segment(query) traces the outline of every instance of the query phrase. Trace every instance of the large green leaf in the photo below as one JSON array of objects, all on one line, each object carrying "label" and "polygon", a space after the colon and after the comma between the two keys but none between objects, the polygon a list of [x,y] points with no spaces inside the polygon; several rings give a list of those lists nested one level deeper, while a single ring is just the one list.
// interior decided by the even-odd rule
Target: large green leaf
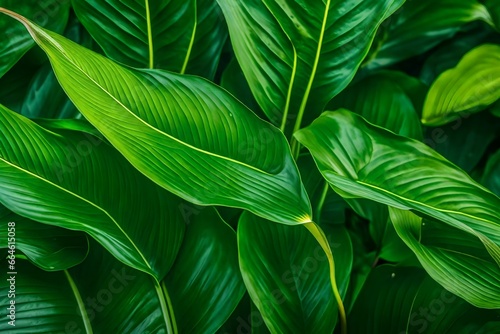
[{"label": "large green leaf", "polygon": [[[245,212],[240,219],[238,226],[238,244],[241,272],[249,293],[257,308],[261,313],[266,324],[272,333],[331,333],[337,321],[337,306],[331,287],[328,261],[323,249],[307,229],[302,226],[285,226],[267,221]],[[340,226],[333,227],[323,226],[335,259],[335,276],[341,295],[345,295],[352,263],[352,247],[346,229]]]},{"label": "large green leaf", "polygon": [[46,130],[22,116],[0,106],[0,202],[12,211],[36,221],[69,229],[85,231],[99,242],[119,260],[133,267],[153,275],[159,280],[163,278],[175,259],[183,237],[185,226],[180,207],[183,201],[155,184],[134,169],[113,147],[90,134],[76,131],[61,130],[57,133]]},{"label": "large green leaf", "polygon": [[215,73],[222,48],[227,37],[227,32],[220,9],[215,0],[171,0],[149,1],[127,0],[128,1],[73,0],[73,6],[77,16],[110,58],[128,65],[141,68],[160,68],[177,72],[197,74],[212,78]]},{"label": "large green leaf", "polygon": [[399,7],[405,0],[371,0],[327,1],[229,0],[218,0],[228,24],[231,40],[236,56],[255,97],[270,120],[284,129],[288,120],[296,120],[295,130],[299,128],[302,118],[307,122],[317,117],[329,100],[347,86],[368,51],[379,24]]},{"label": "large green leaf", "polygon": [[384,24],[376,44],[376,48],[372,51],[371,58],[365,66],[374,67],[387,66],[397,62],[428,51],[442,41],[453,36],[465,23],[477,20],[482,20],[491,24],[491,18],[485,7],[476,0],[422,0],[418,1],[407,1],[398,13],[388,19]]},{"label": "large green leaf", "polygon": [[464,172],[449,162],[424,144],[395,134],[366,122],[359,116],[344,109],[334,112],[326,112],[311,125],[296,134],[297,139],[310,150],[320,170],[325,178],[343,197],[366,198],[397,208],[417,211],[424,215],[431,216],[480,239],[497,264],[500,262],[500,198],[475,182]]},{"label": "large green leaf", "polygon": [[196,204],[230,206],[244,208],[268,219],[289,224],[303,223],[311,220],[310,205],[295,164],[291,156],[287,141],[279,130],[259,118],[228,93],[202,78],[180,75],[159,70],[137,70],[125,68],[58,35],[43,29],[14,13],[8,12],[24,23],[39,44],[48,55],[59,81],[70,98],[84,116],[139,170],[158,184],[179,196]]},{"label": "large green leaf", "polygon": [[486,167],[482,178],[481,183],[489,189],[494,193],[500,196],[500,150],[499,150],[489,158],[488,162]]},{"label": "large green leaf", "polygon": [[9,246],[14,245],[15,249],[9,254],[14,255],[18,252],[21,252],[31,261],[42,269],[50,271],[67,269],[80,263],[85,259],[88,251],[88,242],[86,237],[83,233],[48,225],[39,223],[18,215],[0,205],[0,230],[4,231],[0,236],[0,248],[8,248],[12,250]]},{"label": "large green leaf", "polygon": [[389,208],[391,219],[398,234],[416,255],[423,267],[431,277],[449,291],[463,298],[475,306],[487,308],[500,308],[500,267],[489,255],[484,246],[479,239],[472,235],[435,220],[423,219],[410,212],[393,208]]},{"label": "large green leaf", "polygon": [[494,333],[500,329],[500,324],[498,311],[484,310],[473,307],[465,301],[444,289],[427,276],[423,270],[415,268],[396,267],[388,265],[384,265],[373,270],[363,288],[349,318],[349,333],[356,333],[390,334],[415,333],[465,334],[478,333],[481,328],[487,324]]},{"label": "large green leaf", "polygon": [[[22,15],[28,17],[38,24],[56,32],[62,32],[67,24],[70,4],[70,1],[52,2],[33,0],[25,0],[21,1],[15,0],[2,0],[0,6],[18,12]],[[22,25],[3,15],[0,19],[0,30],[2,33],[2,38],[0,41],[0,78],[34,45],[29,35],[22,26]]]},{"label": "large green leaf", "polygon": [[328,105],[328,108],[332,110],[343,108],[350,110],[357,113],[370,122],[390,130],[398,134],[420,140],[422,139],[422,131],[419,116],[421,112],[420,107],[420,101],[425,97],[426,89],[424,85],[416,79],[402,73],[393,71],[383,71],[367,77],[350,86],[333,99]]},{"label": "large green leaf", "polygon": [[[62,332],[115,333],[213,333],[225,322],[244,294],[244,285],[238,268],[236,234],[217,215],[213,209],[208,209],[194,218],[187,228],[186,235],[177,260],[165,280],[159,283],[150,276],[127,267],[117,261],[96,244],[92,244],[92,249],[86,261],[71,270],[50,273],[41,271],[18,260],[19,266],[16,282],[16,327],[10,327],[5,320],[0,325],[0,332],[9,329],[8,333],[58,333]],[[9,306],[7,281],[2,278],[0,304],[2,308]]]},{"label": "large green leaf", "polygon": [[435,126],[444,124],[460,117],[460,112],[471,112],[480,111],[492,104],[500,98],[500,45],[486,44],[478,47],[467,53],[458,64],[455,68],[449,70],[440,75],[432,85],[427,96],[424,106],[422,118],[423,123],[430,126]]}]

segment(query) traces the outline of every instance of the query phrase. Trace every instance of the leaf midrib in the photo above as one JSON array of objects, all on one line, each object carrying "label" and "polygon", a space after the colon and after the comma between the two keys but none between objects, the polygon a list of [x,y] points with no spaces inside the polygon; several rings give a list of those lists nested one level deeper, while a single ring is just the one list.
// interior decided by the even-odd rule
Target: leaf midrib
[{"label": "leaf midrib", "polygon": [[[37,31],[42,35],[56,48],[64,55],[66,60],[72,64],[73,66],[90,80],[105,93],[122,107],[126,111],[149,128],[170,139],[177,142],[182,145],[201,153],[234,163],[245,167],[268,176],[274,176],[280,174],[272,174],[258,168],[236,160],[231,158],[219,155],[193,146],[161,130],[146,122],[133,112],[108,91],[98,83],[84,71],[68,57],[64,51],[60,49],[56,41],[53,41],[53,38],[41,29]],[[32,22],[26,23],[22,17],[14,17],[24,23],[25,23],[29,31],[33,28],[29,25]],[[32,36],[38,43],[40,45],[42,44],[36,36],[33,33]],[[35,25],[34,29],[38,29]],[[95,124],[89,120],[94,126]],[[109,137],[108,140],[113,141]]]},{"label": "leaf midrib", "polygon": [[[147,268],[151,269],[148,275],[154,272],[142,253],[138,248],[136,244],[133,242],[129,236],[121,227],[117,222],[107,211],[91,201],[71,191],[52,182],[51,181],[29,171],[6,160],[2,157],[0,157],[0,161],[5,163],[10,166],[17,169],[49,184],[54,187],[59,189],[77,198],[82,201],[87,203],[104,213],[116,226],[122,234],[123,234],[143,260]],[[143,271],[142,269],[136,268],[141,271]]]},{"label": "leaf midrib", "polygon": [[149,68],[152,69],[154,68],[154,51],[152,33],[151,18],[149,5],[149,1],[145,0],[146,17],[147,31],[148,38],[149,58]]}]

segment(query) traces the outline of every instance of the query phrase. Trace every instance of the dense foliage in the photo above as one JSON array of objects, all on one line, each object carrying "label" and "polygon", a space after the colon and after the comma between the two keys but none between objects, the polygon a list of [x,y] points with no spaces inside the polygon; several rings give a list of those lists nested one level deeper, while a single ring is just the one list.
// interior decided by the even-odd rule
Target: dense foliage
[{"label": "dense foliage", "polygon": [[71,0],[0,0],[0,245],[3,255],[0,291],[1,333],[315,333],[500,333],[500,0],[484,0]]}]

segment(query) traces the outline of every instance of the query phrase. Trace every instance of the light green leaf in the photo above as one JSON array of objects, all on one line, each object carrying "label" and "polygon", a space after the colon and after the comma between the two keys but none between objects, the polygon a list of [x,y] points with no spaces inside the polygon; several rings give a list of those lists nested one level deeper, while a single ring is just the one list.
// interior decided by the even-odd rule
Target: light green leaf
[{"label": "light green leaf", "polygon": [[421,112],[420,107],[420,101],[424,99],[427,88],[418,80],[403,73],[392,71],[385,71],[376,73],[361,80],[350,86],[342,92],[328,104],[328,108],[332,110],[343,108],[350,110],[357,113],[370,122],[390,130],[398,134],[420,140],[422,139],[422,131],[419,116]]},{"label": "light green leaf", "polygon": [[479,239],[472,235],[438,221],[420,218],[409,211],[405,211],[394,208],[389,208],[391,220],[398,234],[416,255],[423,267],[431,277],[449,291],[478,307],[489,308],[500,308],[500,267],[491,257]]},{"label": "light green leaf", "polygon": [[[70,1],[55,2],[51,5],[44,1],[34,0],[25,0],[21,1],[15,0],[2,0],[0,6],[17,12],[31,19],[38,24],[45,27],[50,30],[58,32],[62,32],[67,24],[70,5]],[[29,35],[21,25],[5,15],[0,18],[0,30],[2,33],[2,38],[0,41],[0,78],[34,45]]]},{"label": "light green leaf", "polygon": [[155,184],[138,172],[110,145],[89,134],[76,131],[52,132],[42,128],[24,117],[0,106],[0,202],[15,213],[39,222],[74,230],[85,231],[100,243],[118,259],[128,265],[153,275],[159,280],[164,277],[175,259],[184,234],[185,225],[181,209],[185,202]]},{"label": "light green leaf", "polygon": [[202,78],[180,75],[158,70],[137,70],[125,68],[58,35],[41,28],[14,13],[8,13],[23,22],[49,57],[59,82],[78,109],[136,168],[158,184],[175,194],[191,202],[202,205],[217,205],[237,207],[246,209],[268,219],[287,224],[305,223],[311,221],[310,205],[285,138],[279,130],[256,116],[228,93]]},{"label": "light green leaf", "polygon": [[500,198],[475,182],[464,172],[446,160],[424,144],[417,141],[398,136],[393,133],[368,123],[355,114],[344,110],[333,112],[326,112],[311,125],[296,134],[297,139],[310,150],[320,170],[327,181],[343,196],[349,198],[367,198],[397,208],[416,211],[439,220],[479,238],[497,264],[500,263]]},{"label": "light green leaf", "polygon": [[498,311],[486,310],[475,308],[462,299],[445,290],[435,282],[422,269],[384,265],[374,269],[367,280],[350,315],[349,328],[349,333],[369,333],[378,334],[395,333],[399,334],[408,333],[423,333],[462,334],[477,333],[488,321],[491,329],[499,330]]},{"label": "light green leaf", "polygon": [[451,37],[460,30],[463,25],[471,21],[480,20],[492,24],[490,15],[485,7],[476,0],[422,0],[418,1],[408,1],[402,6],[401,10],[384,22],[381,33],[376,41],[376,48],[371,51],[370,60],[364,65],[373,68],[390,65],[397,62],[425,52],[431,49],[442,41]]},{"label": "light green leaf", "polygon": [[483,185],[499,196],[500,196],[500,150],[499,150],[489,158],[488,162],[485,169],[481,182]]},{"label": "light green leaf", "polygon": [[80,263],[84,260],[87,255],[88,249],[88,242],[87,237],[83,233],[39,223],[18,215],[0,205],[0,230],[5,232],[0,234],[0,248],[9,248],[10,244],[15,246],[13,255],[21,252],[36,265],[41,268],[48,271],[61,270],[67,269]]},{"label": "light green leaf", "polygon": [[475,112],[480,111],[492,104],[500,98],[500,45],[486,44],[478,47],[467,53],[455,68],[449,70],[440,75],[432,85],[427,96],[424,106],[422,121],[425,125],[434,126],[445,124],[460,117],[460,112]]},{"label": "light green leaf", "polygon": [[305,124],[317,117],[330,99],[344,89],[351,80],[368,51],[378,26],[402,4],[404,0],[297,1],[259,0],[218,0],[228,24],[232,45],[239,63],[257,101],[271,121],[283,129],[289,124],[293,127],[293,123],[286,120],[295,120],[295,131],[299,128],[303,118]]},{"label": "light green leaf", "polygon": [[[271,333],[331,333],[335,327],[338,309],[332,290],[329,274],[329,265],[323,249],[307,229],[302,226],[286,226],[269,222],[245,212],[240,219],[238,227],[238,245],[240,260],[240,266],[244,281],[250,295]],[[336,279],[341,295],[345,294],[352,264],[352,247],[346,229],[340,226],[333,227],[324,226],[335,260]]]},{"label": "light green leaf", "polygon": [[134,67],[167,69],[176,72],[197,74],[213,78],[224,43],[227,37],[227,32],[220,9],[215,0],[171,0],[147,1],[129,0],[125,1],[73,0],[73,7],[79,19],[103,49],[107,56],[114,60]]}]

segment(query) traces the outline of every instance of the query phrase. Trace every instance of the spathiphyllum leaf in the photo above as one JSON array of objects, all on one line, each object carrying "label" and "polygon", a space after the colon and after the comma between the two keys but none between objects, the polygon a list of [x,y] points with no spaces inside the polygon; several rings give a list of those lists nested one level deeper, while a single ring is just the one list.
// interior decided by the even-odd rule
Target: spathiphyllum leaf
[{"label": "spathiphyllum leaf", "polygon": [[477,0],[422,0],[418,1],[407,1],[398,13],[391,17],[384,23],[379,36],[374,44],[375,47],[366,66],[373,67],[387,66],[394,63],[428,51],[445,39],[452,37],[466,23],[477,20],[483,20],[491,25],[491,17],[484,5]]},{"label": "spathiphyllum leaf", "polygon": [[422,118],[423,123],[430,126],[436,126],[444,124],[460,117],[460,112],[475,112],[480,111],[492,104],[500,98],[500,45],[486,44],[473,49],[465,55],[455,68],[449,70],[440,75],[432,85],[427,96],[424,107]]},{"label": "spathiphyllum leaf", "polygon": [[[476,308],[448,291],[435,282],[422,269],[384,265],[373,270],[366,282],[349,317],[349,333],[370,333],[379,334],[393,333],[397,334],[410,333],[432,333],[455,334],[484,333],[497,333],[500,326],[498,311],[485,310]],[[487,327],[490,331],[483,332]]]},{"label": "spathiphyllum leaf", "polygon": [[244,208],[268,219],[287,224],[305,223],[311,220],[310,205],[285,137],[277,128],[259,118],[228,93],[202,78],[171,73],[159,70],[136,70],[123,67],[58,35],[43,29],[12,12],[8,13],[22,21],[49,57],[59,82],[78,109],[136,168],[158,184],[175,194],[193,203],[204,205],[218,205]]},{"label": "spathiphyllum leaf", "polygon": [[[218,217],[214,209],[209,208],[192,217],[186,231],[186,235],[177,260],[166,278],[159,283],[151,276],[135,270],[117,261],[94,242],[88,257],[81,265],[68,270],[48,273],[18,259],[19,268],[16,283],[16,327],[11,327],[6,321],[0,322],[0,332],[17,333],[61,333],[70,331],[78,333],[214,333],[228,318],[243,296],[244,286],[238,266],[236,238],[235,232]],[[8,292],[9,282],[3,278],[0,287],[0,306],[5,309],[9,306]]]},{"label": "spathiphyllum leaf", "polygon": [[335,190],[347,198],[366,198],[401,209],[412,210],[434,218],[472,235],[480,240],[496,263],[500,263],[500,198],[475,182],[464,172],[421,142],[399,136],[369,123],[359,116],[346,110],[340,110],[335,112],[326,112],[311,125],[296,134],[297,139],[310,150],[322,174]]},{"label": "spathiphyllum leaf", "polygon": [[175,259],[183,237],[185,228],[183,213],[183,201],[155,184],[137,171],[111,146],[90,134],[76,131],[59,129],[55,132],[46,130],[24,117],[0,106],[0,202],[15,213],[42,223],[86,232],[100,243],[118,259],[128,265],[153,275],[159,280],[164,277]]},{"label": "spathiphyllum leaf", "polygon": [[221,11],[215,0],[170,0],[150,1],[128,0],[124,1],[74,0],[73,7],[79,19],[110,58],[128,65],[141,68],[157,68],[170,70],[175,72],[190,73],[212,78],[216,69],[221,51],[227,36],[227,32]]},{"label": "spathiphyllum leaf", "polygon": [[[337,321],[338,308],[331,288],[328,259],[322,248],[308,230],[302,226],[285,226],[267,221],[245,212],[241,217],[238,226],[238,245],[241,271],[248,291],[271,333],[332,333]],[[352,265],[352,246],[346,229],[341,226],[323,226],[335,259],[335,276],[341,295],[345,294]]]},{"label": "spathiphyllum leaf", "polygon": [[359,114],[370,122],[390,130],[398,134],[420,140],[422,139],[422,129],[420,123],[419,115],[421,111],[421,101],[425,96],[426,88],[420,81],[401,72],[389,71],[383,71],[367,77],[350,86],[337,96],[328,104],[328,108],[332,110],[342,108],[350,110]]},{"label": "spathiphyllum leaf", "polygon": [[489,255],[484,246],[475,236],[435,220],[423,219],[409,211],[402,210],[390,207],[389,209],[392,222],[398,234],[401,238],[415,254],[427,273],[436,281],[448,290],[461,297],[477,307],[488,308],[500,308],[500,267]]},{"label": "spathiphyllum leaf", "polygon": [[287,119],[292,127],[295,120],[297,130],[303,117],[306,123],[317,117],[329,100],[347,86],[367,53],[379,24],[400,6],[405,0],[350,0],[346,1],[332,0],[321,1],[317,0],[306,1],[300,0],[287,1],[271,0],[218,0],[226,19],[235,54],[256,99],[270,120],[285,129]]},{"label": "spathiphyllum leaf", "polygon": [[[70,5],[70,1],[50,2],[35,0],[25,0],[21,1],[15,0],[2,0],[0,6],[17,12],[27,17],[40,25],[57,32],[62,32],[67,24]],[[30,37],[21,24],[17,23],[7,16],[0,17],[0,30],[2,33],[2,37],[0,41],[0,78],[4,75],[29,49],[35,45]]]},{"label": "spathiphyllum leaf", "polygon": [[27,258],[42,269],[50,271],[67,269],[81,263],[87,255],[88,249],[88,240],[84,233],[79,232],[39,223],[18,215],[9,210],[0,204],[0,229],[6,233],[0,234],[0,248],[7,248],[14,251],[8,255],[18,255],[22,252]]}]

